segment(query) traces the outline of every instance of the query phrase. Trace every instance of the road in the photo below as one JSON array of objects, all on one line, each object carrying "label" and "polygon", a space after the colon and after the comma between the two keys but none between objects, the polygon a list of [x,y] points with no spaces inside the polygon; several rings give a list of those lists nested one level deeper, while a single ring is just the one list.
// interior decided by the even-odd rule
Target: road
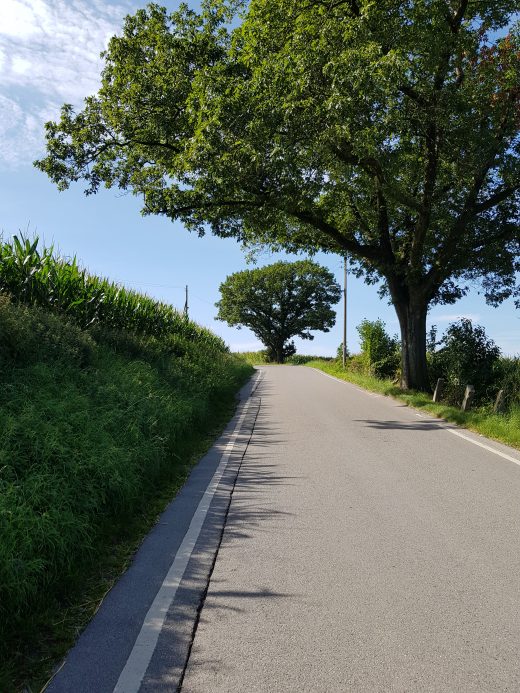
[{"label": "road", "polygon": [[108,597],[49,687],[49,692],[82,691],[217,693],[388,691],[520,691],[520,453],[495,443],[419,414],[397,401],[374,395],[305,367],[264,367],[255,391],[245,390],[240,410],[221,440],[194,471],[187,484],[142,547],[130,569]]}]

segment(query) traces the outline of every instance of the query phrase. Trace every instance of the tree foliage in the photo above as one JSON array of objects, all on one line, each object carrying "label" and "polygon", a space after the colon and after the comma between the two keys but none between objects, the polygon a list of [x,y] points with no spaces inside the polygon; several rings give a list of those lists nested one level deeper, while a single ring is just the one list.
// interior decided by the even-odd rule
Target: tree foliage
[{"label": "tree foliage", "polygon": [[495,304],[515,293],[515,272],[519,270],[520,152],[520,27],[511,23],[519,0],[250,0],[237,29],[228,29],[234,10],[246,3],[206,0],[200,15],[183,6],[172,14],[154,4],[126,19],[122,35],[111,40],[105,58],[101,89],[76,114],[70,104],[63,107],[60,123],[47,123],[47,156],[36,164],[63,190],[73,181],[86,180],[88,193],[96,192],[101,184],[130,190],[144,199],[143,212],[181,220],[187,228],[202,233],[209,227],[214,234],[295,251],[350,253],[355,271],[369,282],[381,281],[397,312],[401,328],[403,386],[429,387],[426,366],[426,312],[433,302],[453,302],[466,293],[470,282],[481,281],[487,300]]},{"label": "tree foliage", "polygon": [[340,301],[341,290],[330,271],[311,261],[305,260],[292,263],[280,262],[260,268],[238,272],[231,275],[220,285],[221,299],[217,304],[218,310],[217,319],[227,322],[230,326],[245,326],[251,329],[256,336],[267,348],[268,360],[280,363],[295,352],[294,344],[290,340],[295,336],[309,340],[313,339],[312,330],[328,332],[335,322],[335,313],[330,306]]}]

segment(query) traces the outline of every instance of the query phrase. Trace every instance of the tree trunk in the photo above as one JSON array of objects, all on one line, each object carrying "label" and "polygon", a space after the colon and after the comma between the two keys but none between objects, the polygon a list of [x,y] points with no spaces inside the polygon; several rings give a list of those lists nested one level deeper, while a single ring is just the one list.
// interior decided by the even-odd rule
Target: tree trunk
[{"label": "tree trunk", "polygon": [[426,356],[426,327],[427,303],[393,299],[394,304],[400,324],[402,356],[401,367],[401,388],[430,392],[431,388],[429,380]]}]

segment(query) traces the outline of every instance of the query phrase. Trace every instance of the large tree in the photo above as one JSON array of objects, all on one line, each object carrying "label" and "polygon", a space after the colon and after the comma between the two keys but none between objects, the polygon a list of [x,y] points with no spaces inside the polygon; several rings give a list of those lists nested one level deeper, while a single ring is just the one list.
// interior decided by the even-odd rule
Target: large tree
[{"label": "large tree", "polygon": [[126,19],[122,35],[112,39],[106,52],[101,88],[76,114],[70,105],[63,106],[60,123],[47,123],[47,156],[36,164],[63,190],[73,181],[86,180],[88,193],[96,192],[101,184],[128,189],[144,198],[143,212],[181,220],[187,228],[285,249],[351,254],[354,270],[369,282],[381,282],[396,310],[402,335],[402,386],[429,388],[425,351],[427,309],[434,302],[453,302],[468,292],[468,284],[478,279],[489,301],[496,304],[515,292],[515,271],[519,270],[520,142],[520,28],[512,23],[517,0],[250,0],[236,29],[227,28],[239,1],[207,0],[200,15],[183,6],[172,15],[154,4]]},{"label": "large tree", "polygon": [[294,346],[289,340],[296,336],[310,340],[314,338],[310,331],[315,330],[328,332],[335,322],[335,314],[331,306],[339,301],[342,292],[330,271],[314,262],[306,260],[291,263],[283,262],[231,274],[220,286],[221,300],[215,305],[219,308],[217,318],[233,326],[247,326],[267,348],[269,360],[281,363],[294,352]]}]

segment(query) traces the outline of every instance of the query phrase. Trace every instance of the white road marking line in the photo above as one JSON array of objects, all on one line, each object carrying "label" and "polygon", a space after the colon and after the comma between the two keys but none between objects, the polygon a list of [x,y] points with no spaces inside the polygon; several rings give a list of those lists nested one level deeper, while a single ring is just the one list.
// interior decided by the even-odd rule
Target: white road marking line
[{"label": "white road marking line", "polygon": [[511,456],[487,445],[475,440],[472,438],[463,434],[458,431],[448,428],[442,427],[448,432],[472,443],[503,458],[516,464],[520,466],[520,459]]},{"label": "white road marking line", "polygon": [[[490,446],[479,442],[468,436],[444,425],[445,422],[433,418],[427,417],[416,412],[414,413],[418,417],[428,419],[430,422],[438,424],[440,428],[467,441],[520,466],[520,459],[513,457]],[[358,387],[347,381],[344,381],[340,379],[323,372],[318,369],[312,368],[316,371],[327,377],[328,377],[340,383],[345,383],[366,394],[370,394],[368,392]]]},{"label": "white road marking line", "polygon": [[190,558],[197,541],[212,500],[228,462],[245,417],[251,405],[250,399],[238,420],[231,437],[222,455],[218,466],[196,509],[189,527],[172,564],[146,616],[131,652],[114,689],[114,693],[138,693],[147,669],[154,652],[169,609],[182,579]]}]

